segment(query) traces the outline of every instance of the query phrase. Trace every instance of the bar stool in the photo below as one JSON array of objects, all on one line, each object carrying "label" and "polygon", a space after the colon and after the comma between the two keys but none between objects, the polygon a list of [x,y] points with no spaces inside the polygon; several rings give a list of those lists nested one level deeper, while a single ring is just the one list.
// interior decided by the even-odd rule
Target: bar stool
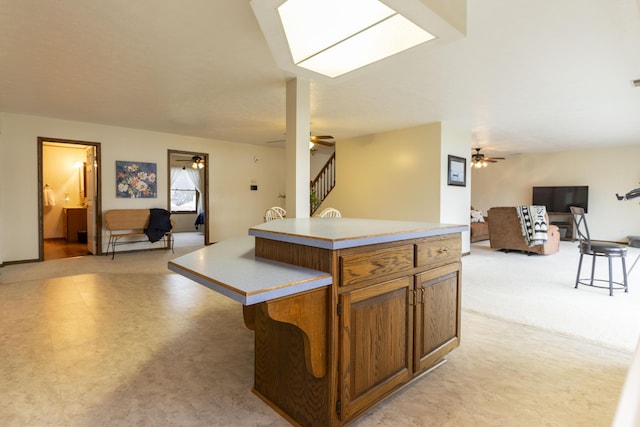
[{"label": "bar stool", "polygon": [[[591,241],[590,236],[583,207],[572,207],[570,209],[573,215],[576,229],[579,240],[580,259],[576,278],[575,289],[579,285],[583,285],[602,288],[608,288],[610,296],[613,296],[613,289],[623,289],[628,292],[627,274],[625,262],[627,251],[627,247],[613,242],[599,241]],[[596,257],[607,257],[608,263],[608,279],[598,279],[594,278]],[[580,278],[583,255],[589,255],[593,257],[592,260],[591,277],[587,278]],[[613,280],[612,263],[612,258],[620,258],[622,266],[623,282],[617,282]],[[596,282],[608,282],[608,286],[600,286],[593,283]]]}]

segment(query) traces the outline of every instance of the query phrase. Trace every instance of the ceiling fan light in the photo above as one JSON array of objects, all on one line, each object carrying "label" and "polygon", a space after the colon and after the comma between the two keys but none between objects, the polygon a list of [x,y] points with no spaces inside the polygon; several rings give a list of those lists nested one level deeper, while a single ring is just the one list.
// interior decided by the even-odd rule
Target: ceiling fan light
[{"label": "ceiling fan light", "polygon": [[200,169],[204,168],[204,160],[202,157],[198,156],[195,156],[192,158],[193,162],[191,166],[194,169]]}]

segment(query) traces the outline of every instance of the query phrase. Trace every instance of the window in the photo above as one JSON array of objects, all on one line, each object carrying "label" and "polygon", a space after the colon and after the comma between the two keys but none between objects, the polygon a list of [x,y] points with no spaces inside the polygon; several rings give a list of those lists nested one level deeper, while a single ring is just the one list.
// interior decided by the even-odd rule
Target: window
[{"label": "window", "polygon": [[185,212],[194,213],[196,212],[197,198],[197,192],[194,190],[177,189],[173,189],[171,195],[171,212]]},{"label": "window", "polygon": [[180,213],[196,213],[198,204],[199,193],[194,184],[189,176],[187,171],[180,169],[175,178],[175,180],[172,184],[170,201],[171,207],[171,212]]}]

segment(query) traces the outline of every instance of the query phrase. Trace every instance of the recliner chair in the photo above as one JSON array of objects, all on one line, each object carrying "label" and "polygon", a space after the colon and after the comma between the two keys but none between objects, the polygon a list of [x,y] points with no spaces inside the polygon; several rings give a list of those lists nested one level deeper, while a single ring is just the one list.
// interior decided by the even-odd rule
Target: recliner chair
[{"label": "recliner chair", "polygon": [[555,225],[549,224],[548,214],[546,217],[547,223],[547,241],[543,244],[532,246],[528,246],[522,233],[522,228],[516,207],[494,207],[488,210],[489,235],[490,245],[491,248],[507,251],[522,251],[531,254],[552,254],[559,251],[560,243],[560,235],[559,228]]}]

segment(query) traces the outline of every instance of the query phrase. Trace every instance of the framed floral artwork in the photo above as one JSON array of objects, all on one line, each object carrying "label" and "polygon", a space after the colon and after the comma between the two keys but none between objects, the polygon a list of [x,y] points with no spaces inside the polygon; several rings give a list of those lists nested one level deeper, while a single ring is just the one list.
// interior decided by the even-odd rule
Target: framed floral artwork
[{"label": "framed floral artwork", "polygon": [[156,163],[151,163],[127,161],[116,161],[116,198],[157,198],[157,167]]}]

